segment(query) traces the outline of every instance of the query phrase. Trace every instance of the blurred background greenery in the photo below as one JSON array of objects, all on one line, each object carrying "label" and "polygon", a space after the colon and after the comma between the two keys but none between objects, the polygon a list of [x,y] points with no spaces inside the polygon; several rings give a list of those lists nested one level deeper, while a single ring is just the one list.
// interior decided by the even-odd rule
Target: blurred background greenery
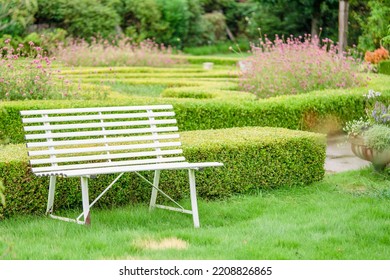
[{"label": "blurred background greenery", "polygon": [[[260,35],[266,34],[272,39],[275,34],[282,36],[312,34],[338,41],[338,22],[339,0],[141,0],[0,0],[0,45],[6,39],[12,37],[14,44],[32,41],[37,44],[41,43],[43,33],[47,44],[65,40],[70,37],[88,39],[94,37],[113,38],[118,35],[131,37],[136,43],[149,38],[158,43],[169,45],[188,53],[201,55],[216,53],[229,53],[228,47],[233,44],[239,44],[242,51],[249,49],[249,42],[256,42]],[[390,0],[349,0],[348,46],[357,45],[361,51],[372,50],[380,47],[381,39],[387,35],[390,22]]]}]

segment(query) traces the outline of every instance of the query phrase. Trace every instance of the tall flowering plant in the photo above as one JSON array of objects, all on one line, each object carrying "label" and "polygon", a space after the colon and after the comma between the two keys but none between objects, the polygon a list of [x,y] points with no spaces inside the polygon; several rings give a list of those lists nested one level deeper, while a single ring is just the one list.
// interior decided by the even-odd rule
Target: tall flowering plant
[{"label": "tall flowering plant", "polygon": [[20,43],[16,49],[11,46],[10,39],[5,40],[5,46],[0,48],[0,100],[40,99],[47,99],[52,93],[52,71],[51,66],[53,59],[49,58],[43,51],[41,47],[35,46],[33,42],[29,42],[29,52],[25,53],[25,46]]},{"label": "tall flowering plant", "polygon": [[259,43],[252,46],[251,55],[242,62],[247,66],[240,74],[239,79],[239,85],[243,90],[254,93],[259,98],[265,98],[280,95],[298,94],[316,90],[331,88],[346,88],[364,84],[366,81],[357,75],[360,60],[355,58],[356,56],[353,49],[348,53],[339,53],[337,44],[328,39],[321,39],[318,37],[312,37],[308,34],[304,36],[283,38],[277,36],[273,42],[266,37],[259,39]]}]

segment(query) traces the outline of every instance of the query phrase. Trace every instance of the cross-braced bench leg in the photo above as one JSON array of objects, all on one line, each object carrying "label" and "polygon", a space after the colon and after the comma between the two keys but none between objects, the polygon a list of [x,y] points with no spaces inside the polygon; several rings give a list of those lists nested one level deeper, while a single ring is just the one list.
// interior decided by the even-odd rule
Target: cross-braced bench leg
[{"label": "cross-braced bench leg", "polygon": [[189,169],[189,175],[190,191],[191,201],[192,213],[194,225],[195,228],[199,228],[200,226],[198,211],[197,200],[196,192],[195,175],[195,170],[193,169]]},{"label": "cross-braced bench leg", "polygon": [[[184,213],[191,214],[193,217],[194,228],[199,228],[200,226],[198,210],[197,201],[196,191],[195,176],[195,169],[188,169],[189,175],[190,192],[191,202],[191,211],[185,209],[179,204],[166,194],[160,189],[158,188],[160,176],[160,170],[156,170],[155,172],[153,184],[146,179],[138,173],[137,174],[147,182],[153,186],[152,191],[149,209],[151,210],[155,208],[161,208],[169,210],[178,211]],[[156,204],[157,193],[160,192],[178,206],[179,208],[172,207],[161,205]]]},{"label": "cross-braced bench leg", "polygon": [[46,214],[52,214],[53,212],[54,198],[55,190],[56,180],[56,176],[50,176],[49,190],[48,195],[48,200]]},{"label": "cross-braced bench leg", "polygon": [[151,211],[154,207],[155,208],[158,191],[159,182],[161,170],[156,170],[154,176],[153,185],[155,186],[152,189],[150,204],[149,208]]}]

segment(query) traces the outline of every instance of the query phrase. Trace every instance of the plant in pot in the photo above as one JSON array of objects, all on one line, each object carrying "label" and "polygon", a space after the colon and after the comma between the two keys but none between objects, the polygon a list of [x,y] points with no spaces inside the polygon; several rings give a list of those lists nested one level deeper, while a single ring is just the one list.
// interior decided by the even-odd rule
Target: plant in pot
[{"label": "plant in pot", "polygon": [[370,90],[368,94],[365,95],[366,99],[366,117],[351,121],[346,123],[344,130],[348,134],[348,138],[351,144],[351,148],[353,153],[360,158],[372,162],[372,163],[376,171],[382,171],[390,162],[390,106],[385,105],[380,99],[381,97],[381,93]]}]

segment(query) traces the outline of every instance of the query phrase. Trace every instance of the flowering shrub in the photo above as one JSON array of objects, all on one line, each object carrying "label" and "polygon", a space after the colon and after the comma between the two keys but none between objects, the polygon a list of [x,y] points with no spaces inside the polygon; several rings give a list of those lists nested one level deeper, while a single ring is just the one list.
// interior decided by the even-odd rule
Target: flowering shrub
[{"label": "flowering shrub", "polygon": [[57,48],[53,50],[54,55],[62,62],[70,66],[170,66],[178,63],[178,60],[172,58],[172,49],[163,45],[159,45],[151,40],[146,40],[138,44],[133,42],[127,38],[120,38],[114,41],[94,39],[90,44],[84,40],[73,40],[67,44],[60,43]]},{"label": "flowering shrub", "polygon": [[367,94],[363,96],[366,97],[366,113],[368,121],[372,124],[381,124],[390,125],[390,116],[389,114],[390,106],[386,106],[382,101],[378,100],[380,98],[381,94],[380,92],[376,92],[373,90],[369,90],[368,94]]},{"label": "flowering shrub", "polygon": [[389,55],[389,51],[382,47],[373,52],[367,51],[365,54],[365,58],[364,56],[365,61],[373,64],[377,64],[382,61],[390,58]]},{"label": "flowering shrub", "polygon": [[345,88],[359,85],[363,83],[362,79],[359,79],[355,73],[359,61],[353,58],[353,52],[341,54],[337,53],[337,46],[330,39],[324,39],[320,42],[318,37],[313,38],[309,35],[297,37],[290,36],[286,41],[278,37],[272,42],[266,36],[264,41],[261,37],[258,46],[253,45],[251,51],[252,55],[244,61],[246,70],[241,72],[240,81],[240,87],[244,90],[254,93],[257,97],[264,98],[278,95],[295,94],[316,90],[330,88]]},{"label": "flowering shrub", "polygon": [[368,94],[364,95],[366,98],[366,117],[358,120],[354,120],[346,123],[344,130],[348,135],[349,137],[354,138],[362,136],[364,139],[364,143],[369,147],[381,151],[390,147],[390,106],[385,105],[383,102],[378,100],[382,94],[379,92],[375,92],[374,90],[370,90]]},{"label": "flowering shrub", "polygon": [[0,100],[37,99],[45,99],[49,98],[53,95],[52,86],[52,74],[51,65],[53,60],[44,54],[41,47],[35,46],[33,42],[29,41],[29,51],[27,55],[25,53],[23,44],[19,44],[16,49],[10,46],[10,39],[6,39],[4,47],[0,48]]}]

